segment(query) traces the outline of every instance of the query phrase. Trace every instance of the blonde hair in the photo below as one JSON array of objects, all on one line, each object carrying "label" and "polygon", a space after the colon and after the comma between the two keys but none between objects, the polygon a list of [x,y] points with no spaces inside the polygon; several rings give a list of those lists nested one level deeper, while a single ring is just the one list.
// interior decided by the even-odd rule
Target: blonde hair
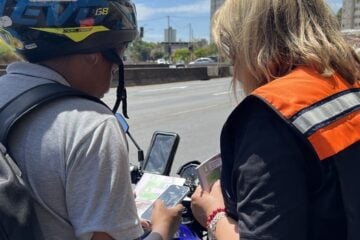
[{"label": "blonde hair", "polygon": [[328,78],[335,72],[339,74],[351,84],[360,79],[360,59],[352,47],[346,43],[339,30],[339,24],[324,0],[225,0],[224,4],[216,13],[213,20],[213,34],[215,42],[234,62],[235,71],[240,60],[247,68],[255,80],[250,88],[254,89],[274,79],[285,75],[296,66],[303,65],[311,67]]}]

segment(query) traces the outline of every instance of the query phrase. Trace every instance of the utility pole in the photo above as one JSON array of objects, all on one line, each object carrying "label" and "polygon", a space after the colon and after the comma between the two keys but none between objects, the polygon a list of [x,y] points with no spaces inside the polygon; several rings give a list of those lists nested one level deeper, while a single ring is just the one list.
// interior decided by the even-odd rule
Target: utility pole
[{"label": "utility pole", "polygon": [[192,43],[192,36],[191,23],[189,23],[189,47]]},{"label": "utility pole", "polygon": [[167,48],[169,60],[170,60],[171,50],[170,35],[170,16],[167,16],[168,22],[168,32],[167,30],[168,43]]},{"label": "utility pole", "polygon": [[193,59],[193,49],[194,51],[193,46],[194,48],[192,40],[193,39],[192,35],[192,33],[193,35],[191,23],[189,23],[189,39],[188,48],[190,52],[190,61],[194,60]]}]

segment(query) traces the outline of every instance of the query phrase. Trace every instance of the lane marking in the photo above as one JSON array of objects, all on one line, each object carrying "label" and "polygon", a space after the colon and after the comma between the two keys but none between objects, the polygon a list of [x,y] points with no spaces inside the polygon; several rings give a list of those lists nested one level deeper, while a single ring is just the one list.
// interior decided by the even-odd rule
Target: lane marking
[{"label": "lane marking", "polygon": [[213,104],[215,105],[210,105],[205,107],[197,108],[192,109],[188,110],[175,113],[169,114],[171,116],[179,115],[192,112],[200,111],[202,110],[211,108],[216,107],[224,104]]},{"label": "lane marking", "polygon": [[181,86],[179,87],[175,87],[165,88],[151,89],[139,91],[141,93],[153,92],[162,91],[170,90],[183,89],[187,88],[189,86]]},{"label": "lane marking", "polygon": [[224,91],[226,92],[222,92],[214,93],[213,95],[215,96],[228,94],[231,92],[228,91]]}]

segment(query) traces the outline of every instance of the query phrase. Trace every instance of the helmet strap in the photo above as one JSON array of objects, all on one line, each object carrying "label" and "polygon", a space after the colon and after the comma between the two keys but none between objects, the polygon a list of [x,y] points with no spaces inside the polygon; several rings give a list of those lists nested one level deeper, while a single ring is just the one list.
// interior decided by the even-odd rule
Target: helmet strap
[{"label": "helmet strap", "polygon": [[127,95],[125,85],[124,69],[124,65],[122,60],[120,56],[117,53],[116,49],[109,49],[111,50],[102,51],[102,55],[108,60],[111,62],[119,64],[118,65],[118,84],[116,94],[116,101],[112,110],[113,113],[116,113],[122,101],[122,111],[123,115],[125,118],[129,118],[127,112]]},{"label": "helmet strap", "polygon": [[114,106],[112,112],[115,113],[116,113],[121,102],[122,102],[122,111],[123,115],[125,118],[129,118],[127,112],[127,92],[125,87],[124,74],[124,65],[121,59],[118,65],[118,84],[116,93],[117,98]]}]

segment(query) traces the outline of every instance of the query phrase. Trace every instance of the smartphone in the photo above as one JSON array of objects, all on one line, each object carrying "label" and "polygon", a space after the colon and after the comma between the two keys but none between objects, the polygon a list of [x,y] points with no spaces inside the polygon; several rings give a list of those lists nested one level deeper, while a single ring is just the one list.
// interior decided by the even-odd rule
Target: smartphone
[{"label": "smartphone", "polygon": [[144,163],[143,168],[144,172],[153,173],[163,175],[169,175],[179,141],[179,135],[175,133],[168,132],[156,131],[153,135],[151,141],[150,146],[147,152]]},{"label": "smartphone", "polygon": [[[179,203],[186,197],[190,190],[190,188],[186,186],[176,185],[171,185],[157,198],[163,200],[166,207],[172,207]],[[146,209],[144,213],[141,216],[141,218],[151,221],[151,217],[153,208],[152,204],[150,207]]]}]

